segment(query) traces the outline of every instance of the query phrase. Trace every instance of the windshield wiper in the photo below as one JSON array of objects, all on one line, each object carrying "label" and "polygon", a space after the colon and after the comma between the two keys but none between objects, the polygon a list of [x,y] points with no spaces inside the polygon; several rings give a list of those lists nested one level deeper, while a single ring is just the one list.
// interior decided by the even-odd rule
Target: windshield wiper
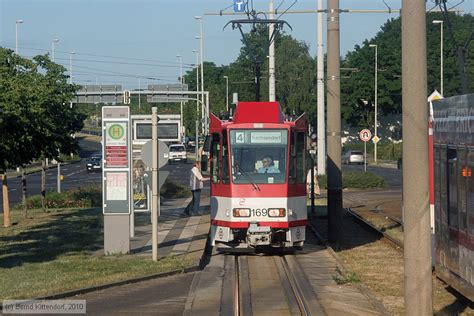
[{"label": "windshield wiper", "polygon": [[260,191],[260,187],[258,185],[250,175],[245,171],[241,168],[239,164],[236,164],[237,170],[246,176],[250,181],[252,185],[256,191]]}]

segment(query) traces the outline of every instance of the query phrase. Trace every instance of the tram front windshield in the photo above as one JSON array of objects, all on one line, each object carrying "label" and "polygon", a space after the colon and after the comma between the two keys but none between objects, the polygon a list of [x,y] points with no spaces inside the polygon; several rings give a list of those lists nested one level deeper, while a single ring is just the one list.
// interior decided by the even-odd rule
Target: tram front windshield
[{"label": "tram front windshield", "polygon": [[283,129],[276,129],[272,130],[230,130],[232,174],[232,182],[238,184],[278,184],[285,183],[286,179],[286,164],[288,137],[288,131]]}]

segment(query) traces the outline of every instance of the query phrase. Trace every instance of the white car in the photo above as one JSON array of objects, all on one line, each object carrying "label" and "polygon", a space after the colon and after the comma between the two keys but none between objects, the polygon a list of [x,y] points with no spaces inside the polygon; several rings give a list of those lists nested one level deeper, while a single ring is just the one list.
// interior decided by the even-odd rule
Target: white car
[{"label": "white car", "polygon": [[185,163],[187,163],[187,155],[185,146],[182,144],[171,144],[169,147],[169,163],[171,164],[172,162],[181,161]]},{"label": "white car", "polygon": [[349,150],[342,158],[342,162],[345,164],[363,164],[364,162],[364,156],[363,152],[356,150]]}]

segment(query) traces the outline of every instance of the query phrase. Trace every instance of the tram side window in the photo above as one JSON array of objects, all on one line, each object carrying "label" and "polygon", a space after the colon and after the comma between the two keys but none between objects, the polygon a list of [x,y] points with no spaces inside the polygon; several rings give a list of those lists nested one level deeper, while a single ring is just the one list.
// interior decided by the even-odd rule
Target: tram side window
[{"label": "tram side window", "polygon": [[441,203],[440,199],[441,195],[441,189],[440,168],[440,153],[441,149],[439,147],[435,147],[434,150],[434,167],[435,189],[435,209],[436,215],[435,217],[441,221],[445,222],[446,219],[441,217],[440,206],[441,208]]},{"label": "tram side window", "polygon": [[458,199],[457,174],[457,161],[458,161],[456,149],[449,149],[448,147],[447,154],[448,162],[447,166],[448,182],[448,215],[449,213],[448,224],[453,227],[458,228],[459,227],[458,214]]},{"label": "tram side window", "polygon": [[227,184],[231,183],[230,182],[229,167],[229,155],[227,137],[227,131],[224,130],[222,136],[222,183]]},{"label": "tram side window", "polygon": [[220,139],[219,134],[215,133],[213,135],[212,133],[211,154],[212,159],[211,162],[211,172],[212,182],[215,183],[220,183],[219,164],[220,166]]},{"label": "tram side window", "polygon": [[296,171],[297,169],[296,162],[297,164],[296,157],[296,136],[294,131],[291,131],[290,142],[290,154],[289,169],[289,183],[293,183],[293,185],[296,181],[297,173]]},{"label": "tram side window", "polygon": [[469,234],[474,237],[474,149],[471,149],[471,150],[468,155],[468,179],[468,196],[467,200],[468,220],[468,224]]},{"label": "tram side window", "polygon": [[305,148],[305,138],[306,140],[305,133],[297,133],[296,147],[296,151],[297,177],[297,183],[305,183],[305,156],[306,152]]},{"label": "tram side window", "polygon": [[458,178],[458,201],[459,223],[459,228],[465,232],[467,228],[467,216],[466,209],[467,191],[466,193],[467,185],[467,177],[468,175],[466,161],[466,149],[458,149],[458,170],[457,174]]},{"label": "tram side window", "polygon": [[440,175],[439,180],[440,178],[440,204],[441,218],[443,218],[443,222],[448,222],[448,184],[447,177],[448,173],[447,150],[445,147],[441,148],[440,161],[440,170],[439,168]]}]

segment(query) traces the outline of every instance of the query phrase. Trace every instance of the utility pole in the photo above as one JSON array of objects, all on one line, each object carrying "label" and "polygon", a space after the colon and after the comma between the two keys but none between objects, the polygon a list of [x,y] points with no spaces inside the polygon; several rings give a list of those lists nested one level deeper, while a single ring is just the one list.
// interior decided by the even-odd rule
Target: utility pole
[{"label": "utility pole", "polygon": [[403,204],[404,234],[404,252],[405,314],[410,315],[432,315],[432,289],[430,219],[429,200],[428,140],[428,113],[426,97],[427,93],[426,36],[426,8],[425,0],[403,0],[402,11],[402,102],[403,130]]},{"label": "utility pole", "polygon": [[325,116],[325,102],[324,79],[324,63],[323,40],[323,13],[321,12],[323,9],[323,0],[318,0],[317,26],[318,30],[317,43],[317,165],[317,171],[319,175],[326,175],[326,139]]},{"label": "utility pole", "polygon": [[152,110],[152,260],[157,262],[158,258],[158,210],[160,203],[160,194],[158,185],[159,183],[158,156],[158,127],[157,129],[158,122],[157,107],[153,107]]},{"label": "utility pole", "polygon": [[[269,27],[269,37],[271,41],[269,48],[269,101],[273,103],[276,99],[275,84],[275,43],[274,36],[272,40],[272,38],[274,31],[274,24],[270,22]],[[274,5],[273,0],[270,0],[269,7],[269,13],[270,11],[269,19],[272,20],[274,19]]]},{"label": "utility pole", "polygon": [[327,119],[328,171],[328,238],[330,243],[335,243],[338,249],[342,243],[342,184],[341,159],[341,111],[340,88],[340,24],[339,17],[340,13],[339,6],[339,0],[328,0],[327,33]]}]

